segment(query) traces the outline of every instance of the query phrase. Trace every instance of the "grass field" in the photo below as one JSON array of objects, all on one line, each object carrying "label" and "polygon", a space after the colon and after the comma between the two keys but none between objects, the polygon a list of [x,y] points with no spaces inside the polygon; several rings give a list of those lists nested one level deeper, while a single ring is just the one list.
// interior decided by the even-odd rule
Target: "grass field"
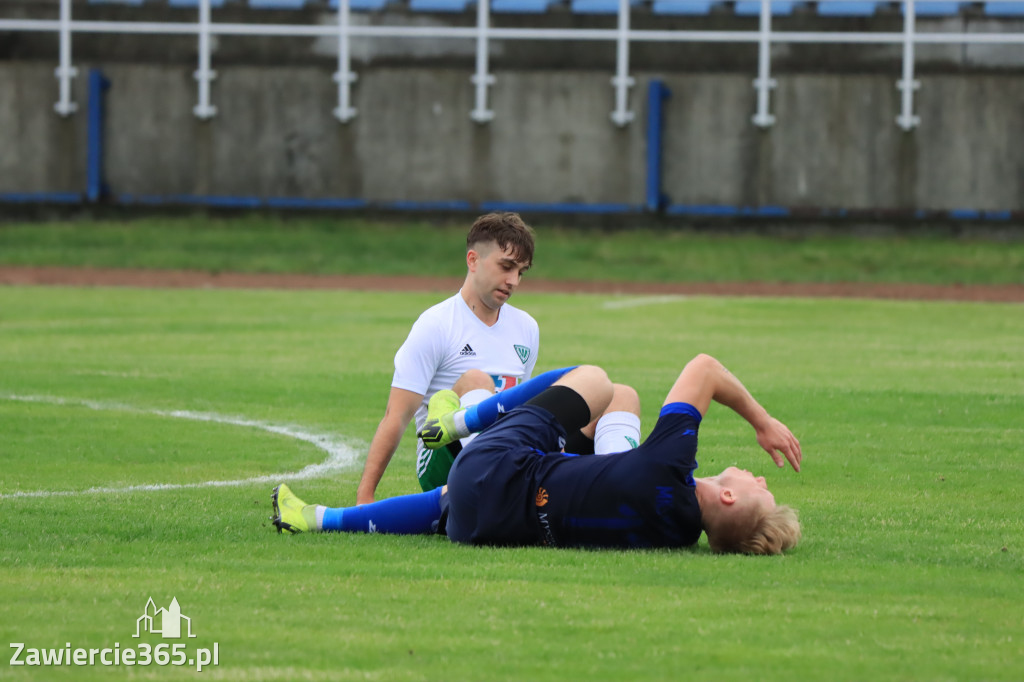
[{"label": "grass field", "polygon": [[[950,238],[941,230],[912,229],[869,237],[848,234],[839,228],[804,226],[790,231],[788,236],[731,232],[724,226],[697,231],[637,227],[616,231],[562,228],[550,221],[532,222],[537,231],[537,252],[530,278],[662,282],[902,282],[930,284],[1024,284],[1024,238],[1005,239]],[[228,219],[193,217],[114,221],[19,223],[0,223],[0,265],[48,265],[188,269],[211,271],[340,274],[406,274],[462,277],[465,263],[452,255],[463,247],[468,220],[414,223],[350,218],[318,218],[295,216],[288,220],[252,215]]]},{"label": "grass field", "polygon": [[[351,503],[367,442],[383,412],[393,355],[417,313],[449,292],[394,293],[0,288],[0,640],[33,648],[134,648],[161,643],[159,636],[132,638],[148,597],[162,608],[177,598],[197,637],[185,641],[188,655],[217,644],[220,659],[198,677],[233,680],[1006,680],[1024,680],[1024,522],[1021,515],[1024,385],[1024,315],[1020,305],[720,298],[637,299],[521,293],[514,300],[537,317],[544,335],[538,369],[590,361],[636,386],[645,404],[645,431],[676,371],[697,351],[721,358],[802,439],[804,472],[775,471],[743,421],[719,407],[705,421],[699,458],[704,474],[734,463],[767,475],[778,500],[800,508],[806,538],[793,553],[778,558],[718,557],[706,550],[635,552],[465,548],[436,537],[276,535],[267,521],[272,483],[283,479],[310,502]],[[13,666],[0,662],[4,680],[183,679],[197,676],[192,667]],[[381,486],[382,496],[416,491],[410,430]]]},{"label": "grass field", "polygon": [[[647,409],[645,429],[680,364],[699,350],[721,357],[802,438],[804,473],[776,472],[739,418],[715,409],[703,431],[700,459],[704,474],[734,463],[768,475],[778,498],[801,509],[806,539],[791,556],[766,559],[712,556],[704,546],[686,553],[468,549],[432,537],[276,536],[268,525],[270,486],[284,479],[310,501],[351,503],[367,443],[382,413],[393,353],[417,313],[449,292],[384,293],[0,288],[0,638],[33,649],[141,649],[159,636],[132,637],[148,597],[162,608],[176,597],[198,636],[185,642],[186,659],[216,645],[219,657],[200,677],[245,680],[576,680],[678,679],[771,680],[1023,680],[1024,674],[1021,513],[1024,386],[1024,316],[1019,305],[706,298],[640,299],[530,294],[528,284],[515,300],[538,317],[544,340],[538,369],[591,361],[638,387]],[[1024,245],[1001,243],[920,236],[861,239],[824,235],[787,238],[642,231],[594,234],[539,228],[538,262],[530,277],[667,281],[845,281],[1003,284],[1024,282]],[[122,223],[4,225],[0,230],[0,263],[181,268],[240,271],[459,275],[461,264],[450,256],[465,226],[249,219],[233,221],[152,220]],[[13,666],[4,661],[3,679],[177,679],[196,676],[192,666]],[[382,496],[415,491],[409,433],[380,489]]]}]

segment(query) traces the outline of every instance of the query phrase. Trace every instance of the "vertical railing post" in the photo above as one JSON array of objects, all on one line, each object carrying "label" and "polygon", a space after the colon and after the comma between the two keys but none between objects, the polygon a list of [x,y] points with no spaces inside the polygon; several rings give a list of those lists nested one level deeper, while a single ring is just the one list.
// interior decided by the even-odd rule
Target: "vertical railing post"
[{"label": "vertical railing post", "polygon": [[478,123],[486,123],[494,118],[494,112],[488,108],[488,87],[494,84],[495,80],[494,76],[488,73],[489,67],[489,44],[490,4],[489,0],[478,0],[477,7],[476,67],[476,71],[471,80],[475,87],[475,106],[470,115],[471,119]]},{"label": "vertical railing post", "polygon": [[770,127],[775,122],[775,118],[770,112],[770,91],[776,87],[776,81],[771,76],[771,9],[770,0],[761,0],[758,51],[758,76],[753,85],[757,90],[757,110],[752,120],[756,126],[763,128]]},{"label": "vertical railing post", "polygon": [[99,69],[91,69],[89,73],[88,94],[88,103],[86,195],[89,202],[95,203],[101,200],[108,192],[105,181],[104,168],[104,127],[105,111],[104,94],[111,84]]},{"label": "vertical railing post", "polygon": [[71,79],[77,76],[77,69],[72,66],[71,43],[71,26],[72,14],[71,0],[60,0],[59,30],[59,65],[54,74],[59,80],[59,99],[54,108],[56,112],[63,116],[69,116],[77,110],[77,105],[71,100]]},{"label": "vertical railing post", "polygon": [[617,65],[616,74],[612,79],[612,83],[615,88],[615,108],[611,115],[612,122],[621,127],[629,124],[634,118],[633,112],[628,110],[628,100],[629,88],[634,85],[634,79],[629,76],[629,58],[630,0],[619,0],[617,40]]},{"label": "vertical railing post", "polygon": [[351,84],[357,80],[358,75],[351,71],[350,52],[350,0],[340,0],[338,8],[338,69],[333,77],[338,86],[338,106],[334,110],[334,116],[343,123],[350,121],[356,116],[357,110],[351,106]]},{"label": "vertical railing post", "polygon": [[903,60],[902,79],[897,82],[897,86],[901,91],[901,113],[896,119],[899,126],[905,131],[912,130],[920,121],[919,117],[914,115],[914,91],[920,87],[920,83],[914,79],[914,74],[916,15],[915,0],[905,0],[903,44]]},{"label": "vertical railing post", "polygon": [[662,158],[664,118],[663,113],[663,102],[671,96],[670,90],[659,80],[652,80],[649,85],[648,92],[647,162],[646,195],[646,209],[652,213],[661,211],[667,201],[662,189]]},{"label": "vertical railing post", "polygon": [[211,9],[210,0],[199,0],[199,28],[198,32],[199,50],[199,64],[194,76],[198,83],[198,104],[193,108],[194,115],[201,119],[210,119],[216,114],[216,108],[210,104],[210,83],[216,76],[216,72],[211,69],[211,50],[210,37]]}]

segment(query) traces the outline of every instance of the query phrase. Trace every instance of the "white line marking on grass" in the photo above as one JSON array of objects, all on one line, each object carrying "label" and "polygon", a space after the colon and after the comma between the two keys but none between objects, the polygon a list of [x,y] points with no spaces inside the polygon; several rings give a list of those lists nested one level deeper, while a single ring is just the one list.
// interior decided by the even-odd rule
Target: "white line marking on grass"
[{"label": "white line marking on grass", "polygon": [[149,372],[142,372],[138,370],[126,371],[82,370],[73,370],[69,373],[76,376],[98,376],[135,379],[142,378],[152,379],[157,378],[167,378],[172,375],[168,373],[161,374]]},{"label": "white line marking on grass", "polygon": [[14,401],[83,407],[101,411],[119,411],[173,418],[224,424],[258,429],[308,443],[327,453],[326,459],[320,463],[309,465],[297,472],[258,476],[245,479],[176,484],[171,483],[134,485],[121,487],[96,487],[75,491],[22,491],[8,494],[0,493],[0,499],[33,497],[38,498],[106,493],[144,492],[207,487],[223,487],[318,478],[350,467],[356,463],[359,457],[357,450],[336,436],[309,431],[299,427],[272,424],[260,421],[211,413],[176,410],[143,409],[127,405],[78,399],[70,399],[52,396],[2,395],[0,399]]},{"label": "white line marking on grass", "polygon": [[662,295],[656,296],[640,297],[617,300],[605,301],[602,307],[605,309],[622,309],[678,302],[685,300],[690,297],[681,295]]}]

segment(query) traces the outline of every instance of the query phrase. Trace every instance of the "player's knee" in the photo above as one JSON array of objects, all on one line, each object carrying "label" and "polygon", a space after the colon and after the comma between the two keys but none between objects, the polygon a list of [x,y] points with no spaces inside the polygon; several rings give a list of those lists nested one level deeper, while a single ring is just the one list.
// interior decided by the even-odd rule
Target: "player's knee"
[{"label": "player's knee", "polygon": [[592,415],[596,416],[602,413],[611,401],[614,393],[614,387],[605,370],[597,366],[591,365],[581,365],[564,377],[565,383],[582,395],[587,401],[591,408]]},{"label": "player's knee", "polygon": [[471,369],[462,374],[456,382],[452,389],[461,396],[474,390],[483,389],[488,390],[493,393],[495,388],[494,380],[491,376],[481,370]]},{"label": "player's knee", "polygon": [[613,386],[613,394],[607,411],[614,411],[629,412],[639,416],[640,414],[640,399],[636,390],[632,387],[628,385],[615,383]]},{"label": "player's knee", "polygon": [[570,372],[569,376],[575,375],[579,378],[595,385],[606,385],[610,389],[612,384],[610,379],[604,369],[595,365],[580,365]]}]

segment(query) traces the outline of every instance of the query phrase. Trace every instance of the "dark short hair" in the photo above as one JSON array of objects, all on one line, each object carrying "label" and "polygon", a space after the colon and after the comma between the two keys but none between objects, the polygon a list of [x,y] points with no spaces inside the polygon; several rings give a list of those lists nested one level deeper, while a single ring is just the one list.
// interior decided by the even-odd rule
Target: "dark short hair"
[{"label": "dark short hair", "polygon": [[509,212],[500,212],[483,215],[476,219],[467,236],[467,250],[473,249],[476,245],[491,242],[495,242],[500,249],[504,250],[511,247],[513,258],[517,261],[526,263],[527,267],[532,266],[534,250],[534,230],[525,223],[517,213]]}]

